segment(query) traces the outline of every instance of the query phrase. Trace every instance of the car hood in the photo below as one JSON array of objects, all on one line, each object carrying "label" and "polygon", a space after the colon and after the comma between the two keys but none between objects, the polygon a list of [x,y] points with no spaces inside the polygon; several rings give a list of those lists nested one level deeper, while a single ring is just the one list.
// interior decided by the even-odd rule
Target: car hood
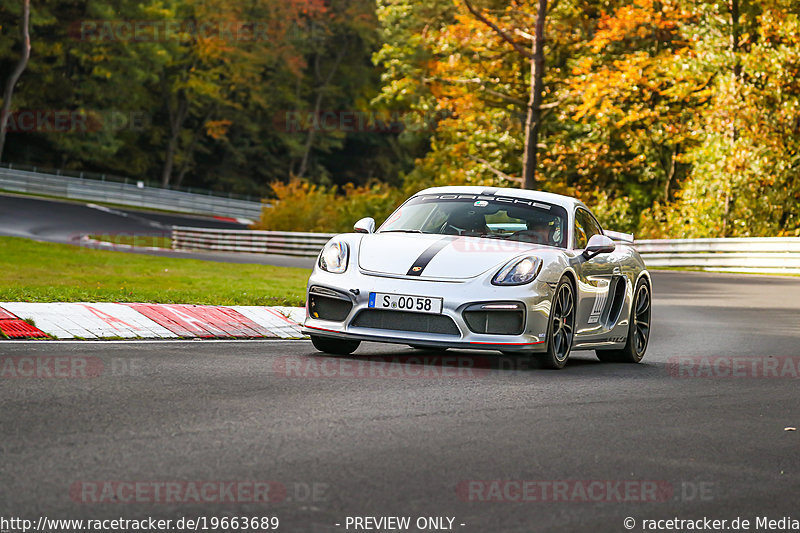
[{"label": "car hood", "polygon": [[[527,243],[485,238],[395,233],[365,235],[361,241],[358,257],[358,264],[361,269],[375,273],[395,275],[415,275],[421,278],[450,279],[464,279],[473,278],[500,266],[507,261],[528,251],[542,250],[548,247]],[[411,269],[416,266],[422,267],[418,274],[410,274]]]}]

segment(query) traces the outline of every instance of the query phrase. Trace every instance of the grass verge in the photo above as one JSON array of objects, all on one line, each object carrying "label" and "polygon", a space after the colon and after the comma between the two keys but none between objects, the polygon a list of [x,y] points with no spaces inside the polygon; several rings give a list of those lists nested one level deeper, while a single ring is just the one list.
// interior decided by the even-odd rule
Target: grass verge
[{"label": "grass verge", "polygon": [[16,237],[0,237],[0,301],[60,302],[137,302],[221,305],[278,305],[303,306],[305,299],[305,287],[310,271],[306,269],[256,265],[230,264],[190,259],[157,257],[110,251],[102,251],[61,244],[42,243]]}]

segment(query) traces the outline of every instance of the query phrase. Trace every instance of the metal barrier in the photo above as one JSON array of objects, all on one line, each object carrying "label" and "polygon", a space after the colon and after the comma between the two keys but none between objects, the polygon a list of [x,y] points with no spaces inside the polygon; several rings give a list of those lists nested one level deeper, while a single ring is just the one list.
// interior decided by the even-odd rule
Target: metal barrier
[{"label": "metal barrier", "polygon": [[[697,268],[714,271],[800,274],[800,238],[732,238],[726,239],[648,240],[636,241],[635,246],[649,267],[674,267]],[[183,228],[175,227],[173,231],[173,248],[184,250],[203,250],[266,253],[314,257],[318,254],[322,247],[334,234],[263,231],[242,231]]]},{"label": "metal barrier", "polygon": [[699,268],[712,271],[795,274],[800,274],[800,238],[722,238],[714,239],[644,240],[636,241],[635,246],[649,267],[676,267]]},{"label": "metal barrier", "polygon": [[316,257],[324,245],[334,234],[266,231],[200,229],[186,227],[173,227],[172,236],[172,245],[175,250],[198,250],[236,252],[263,253],[310,257]]},{"label": "metal barrier", "polygon": [[144,186],[140,186],[136,183],[125,183],[65,176],[5,168],[0,168],[0,190],[45,195],[78,200],[99,202],[179,212],[251,219],[255,220],[260,219],[262,204],[257,202],[225,197]]}]

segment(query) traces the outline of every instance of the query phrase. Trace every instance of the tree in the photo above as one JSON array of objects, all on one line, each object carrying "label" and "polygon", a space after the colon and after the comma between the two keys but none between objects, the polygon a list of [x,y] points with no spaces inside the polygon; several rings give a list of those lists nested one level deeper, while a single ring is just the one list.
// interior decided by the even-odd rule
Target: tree
[{"label": "tree", "polygon": [[800,86],[797,81],[800,77],[800,8],[796,3],[783,0],[747,1],[713,1],[703,6],[694,31],[704,37],[695,44],[696,62],[717,73],[711,86],[711,98],[708,104],[698,111],[699,142],[686,154],[692,169],[672,204],[655,209],[659,226],[647,228],[651,235],[673,235],[677,237],[800,236]]},{"label": "tree", "polygon": [[494,31],[520,55],[530,61],[530,88],[527,106],[525,129],[525,141],[523,159],[523,186],[528,189],[534,188],[536,177],[538,142],[540,133],[545,63],[545,24],[547,16],[548,0],[538,0],[535,22],[535,28],[533,36],[518,28],[515,32],[527,37],[532,41],[532,52],[528,52],[505,31],[489,19],[479,10],[474,7],[469,0],[463,0],[465,5],[471,14]]},{"label": "tree", "polygon": [[593,203],[599,203],[602,210],[624,210],[615,220],[626,219],[622,229],[636,230],[639,214],[657,202],[669,202],[678,185],[690,169],[685,155],[697,142],[697,111],[708,104],[714,72],[695,61],[692,42],[683,31],[698,19],[678,1],[637,0],[600,15],[596,30],[570,63],[569,94],[561,120],[567,124],[574,120],[575,128],[556,140],[565,148],[560,156],[563,167],[572,169],[574,182]]},{"label": "tree", "polygon": [[22,47],[21,56],[14,69],[8,78],[4,87],[2,108],[0,111],[0,161],[2,158],[4,149],[9,117],[14,89],[20,77],[26,68],[30,58],[31,50],[30,25],[30,0],[23,0],[21,22],[20,27],[22,38]]},{"label": "tree", "polygon": [[[211,22],[220,29],[212,35],[193,34],[189,32],[178,42],[170,42],[166,48],[170,59],[159,71],[159,85],[153,89],[163,94],[165,115],[167,120],[166,141],[161,177],[162,185],[167,186],[172,182],[176,159],[181,168],[178,180],[190,169],[199,136],[206,134],[216,141],[223,138],[232,122],[222,116],[242,108],[247,100],[262,104],[267,102],[257,93],[262,93],[265,74],[301,63],[301,52],[289,39],[291,33],[307,19],[321,15],[326,10],[322,4],[314,0],[294,0],[278,3],[262,0],[246,6],[213,0],[211,1],[177,3],[173,16],[199,25]],[[258,31],[260,27],[250,28],[248,34],[227,34],[221,29],[252,21],[266,26],[268,33]]]}]

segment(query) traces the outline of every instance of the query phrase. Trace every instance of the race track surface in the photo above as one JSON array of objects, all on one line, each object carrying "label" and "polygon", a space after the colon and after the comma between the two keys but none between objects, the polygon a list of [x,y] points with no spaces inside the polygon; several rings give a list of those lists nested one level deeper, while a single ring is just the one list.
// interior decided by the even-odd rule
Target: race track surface
[{"label": "race track surface", "polygon": [[[248,229],[244,225],[206,217],[114,208],[110,209],[92,207],[91,204],[53,200],[0,193],[0,235],[30,238],[41,241],[79,245],[81,236],[90,234],[127,236],[142,235],[169,237],[172,225],[195,227],[227,229]],[[184,252],[120,249],[119,251],[169,257],[181,257],[224,262],[264,264],[309,268],[313,267],[314,259],[261,254]]]},{"label": "race track surface", "polygon": [[[800,341],[800,282],[793,278],[655,272],[654,334],[643,365],[601,364],[591,352],[576,352],[564,371],[540,370],[488,352],[445,352],[448,356],[476,362],[465,377],[449,375],[434,360],[442,354],[415,352],[406,347],[365,344],[350,358],[318,356],[308,341],[100,343],[0,343],[3,360],[23,356],[60,356],[102,361],[99,377],[78,379],[0,379],[1,474],[0,516],[65,518],[279,516],[282,531],[313,532],[344,531],[347,516],[455,516],[453,531],[475,532],[626,531],[622,520],[633,517],[640,532],[642,519],[703,518],[723,519],[798,516],[797,490],[800,485],[800,432],[783,430],[800,424],[800,383],[785,364],[797,370]],[[169,503],[153,503],[147,495],[131,503],[94,499],[102,493],[84,490],[112,480],[132,483],[242,481],[272,482],[286,493],[270,503],[194,503],[177,496]],[[548,488],[566,482],[570,492],[555,495],[545,488],[530,501],[473,501],[491,493],[463,491],[474,480],[528,480]],[[366,356],[412,356],[434,358],[433,364],[367,362]],[[619,482],[627,482],[633,501],[617,502]],[[512,483],[494,499],[520,499]],[[607,488],[587,495],[576,488],[595,490],[597,480]],[[349,377],[360,369],[371,377]],[[724,371],[736,367],[737,378]]]}]

